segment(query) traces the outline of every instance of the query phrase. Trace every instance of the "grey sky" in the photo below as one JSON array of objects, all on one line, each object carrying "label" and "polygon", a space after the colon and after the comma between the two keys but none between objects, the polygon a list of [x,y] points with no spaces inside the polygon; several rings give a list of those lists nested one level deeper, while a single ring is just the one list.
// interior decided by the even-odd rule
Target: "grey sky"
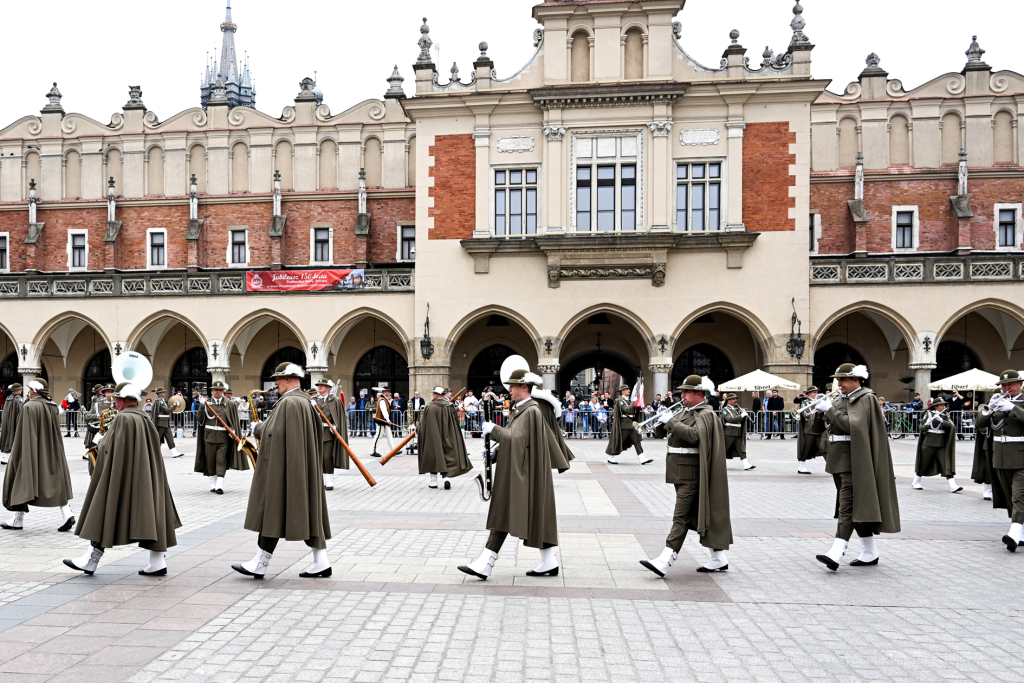
[{"label": "grey sky", "polygon": [[[487,41],[500,78],[516,72],[532,55],[532,0],[484,2],[477,0],[381,0],[374,2],[343,0],[232,0],[238,51],[247,51],[256,81],[258,109],[276,116],[294,100],[301,78],[318,70],[318,82],[333,113],[338,113],[366,99],[382,97],[393,66],[397,63],[410,96],[414,90],[412,69],[422,16],[427,15],[433,41],[442,47],[437,69],[446,77],[455,60],[464,76],[471,71],[479,41]],[[128,100],[128,85],[142,85],[146,105],[162,119],[199,104],[199,84],[207,52],[219,47],[225,0],[180,0],[175,3],[152,3],[139,0],[51,0],[45,4],[4,2],[5,31],[0,128],[26,115],[37,115],[53,80],[59,83],[65,111],[82,113],[104,123]],[[814,77],[832,79],[831,91],[839,92],[862,71],[865,56],[874,50],[882,57],[881,66],[908,89],[947,72],[961,70],[972,34],[978,34],[987,62],[997,70],[1024,71],[1024,60],[1015,49],[1024,17],[1022,0],[904,0],[845,2],[834,0],[804,0],[806,33],[815,45],[812,68]],[[753,65],[759,64],[766,45],[780,52],[789,44],[792,0],[690,0],[678,18],[683,24],[682,44],[691,56],[706,65],[716,65],[729,41],[728,32],[735,27]]]}]

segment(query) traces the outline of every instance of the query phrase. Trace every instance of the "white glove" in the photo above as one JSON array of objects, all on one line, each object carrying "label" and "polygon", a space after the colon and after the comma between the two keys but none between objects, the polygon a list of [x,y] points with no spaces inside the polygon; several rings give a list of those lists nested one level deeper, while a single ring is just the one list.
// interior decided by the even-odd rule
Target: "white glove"
[{"label": "white glove", "polygon": [[207,399],[201,396],[200,395],[197,399],[199,403],[205,405],[207,401]]},{"label": "white glove", "polygon": [[1006,412],[1011,412],[1016,406],[1016,404],[1006,399],[1003,399],[994,405],[997,411]]},{"label": "white glove", "polygon": [[493,423],[488,421],[484,421],[482,425],[482,432],[485,437],[490,434],[496,425]]},{"label": "white glove", "polygon": [[741,415],[744,419],[745,418],[748,416],[748,411],[745,409],[741,409]]},{"label": "white glove", "polygon": [[823,413],[827,412],[833,408],[833,402],[828,399],[823,399],[817,403],[815,407],[816,411]]},{"label": "white glove", "polygon": [[673,417],[673,413],[669,411],[665,411],[658,416],[658,422],[663,425],[669,423]]},{"label": "white glove", "polygon": [[97,433],[98,434],[94,435],[93,441],[94,445],[99,444],[99,442],[103,439],[105,435]]}]

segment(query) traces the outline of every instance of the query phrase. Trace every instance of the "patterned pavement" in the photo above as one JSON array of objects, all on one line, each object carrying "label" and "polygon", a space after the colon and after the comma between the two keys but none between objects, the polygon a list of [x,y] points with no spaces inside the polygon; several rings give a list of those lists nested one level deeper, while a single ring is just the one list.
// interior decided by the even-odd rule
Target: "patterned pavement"
[{"label": "patterned pavement", "polygon": [[[26,531],[0,533],[0,681],[13,683],[55,681],[481,681],[798,681],[921,680],[1024,681],[1024,553],[1009,554],[999,540],[1009,523],[1004,512],[993,510],[969,478],[973,442],[959,443],[958,462],[964,493],[951,496],[940,478],[926,480],[924,492],[910,489],[915,441],[893,442],[904,532],[880,539],[881,565],[829,574],[813,558],[830,547],[834,486],[818,460],[811,476],[796,475],[795,441],[750,441],[751,473],[729,463],[735,544],[729,552],[730,572],[707,576],[694,571],[708,556],[692,536],[666,579],[660,581],[637,562],[660,551],[670,524],[673,489],[663,482],[664,442],[648,443],[656,462],[644,467],[629,457],[618,467],[604,463],[603,441],[570,441],[577,458],[568,474],[555,476],[559,516],[561,573],[553,579],[524,576],[538,561],[537,551],[508,543],[487,583],[465,576],[455,568],[481,553],[486,509],[469,477],[454,480],[452,491],[428,489],[411,456],[399,456],[385,467],[367,462],[379,484],[371,490],[355,470],[339,477],[328,499],[334,536],[328,545],[335,576],[315,581],[297,578],[311,559],[301,543],[281,543],[264,582],[232,573],[229,564],[250,559],[255,550],[255,535],[241,528],[252,473],[229,472],[223,497],[209,494],[206,478],[192,472],[192,457],[165,460],[181,521],[178,546],[168,554],[169,576],[157,580],[137,576],[146,555],[131,547],[108,551],[95,577],[70,572],[60,560],[81,555],[87,545],[72,535],[58,533],[59,513],[34,509],[26,518]],[[80,439],[68,439],[67,448],[78,505],[88,486]],[[353,439],[357,454],[370,452],[370,440]],[[848,561],[860,550],[854,539]]]}]

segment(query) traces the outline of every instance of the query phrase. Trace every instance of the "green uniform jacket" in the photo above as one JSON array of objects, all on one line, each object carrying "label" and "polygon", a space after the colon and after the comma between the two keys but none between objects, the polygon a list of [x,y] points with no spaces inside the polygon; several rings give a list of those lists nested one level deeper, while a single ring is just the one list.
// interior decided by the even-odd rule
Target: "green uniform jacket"
[{"label": "green uniform jacket", "polygon": [[901,530],[898,501],[893,467],[886,426],[882,410],[873,391],[862,387],[849,397],[840,398],[824,416],[831,425],[830,431],[838,427],[833,433],[851,435],[850,449],[851,471],[853,479],[853,523],[871,525],[873,533],[897,533]]},{"label": "green uniform jacket", "polygon": [[173,412],[166,400],[158,398],[152,405],[150,416],[154,425],[158,429],[170,427],[170,420]]},{"label": "green uniform jacket", "polygon": [[5,453],[10,453],[14,441],[14,437],[23,405],[24,399],[19,395],[11,395],[5,403],[0,422],[0,452]]},{"label": "green uniform jacket", "polygon": [[635,420],[639,409],[631,403],[629,399],[620,397],[615,400],[611,423],[609,443],[606,449],[606,455],[619,455],[627,446],[626,441],[633,432],[639,438],[643,438],[635,429]]},{"label": "green uniform jacket", "polygon": [[722,408],[721,417],[723,424],[725,438],[731,442],[733,439],[737,439],[738,449],[742,459],[746,457],[747,441],[746,419],[743,415],[742,410],[738,407],[732,407],[727,404]]},{"label": "green uniform jacket", "polygon": [[153,551],[163,551],[176,545],[175,529],[181,526],[169,486],[160,448],[160,440],[155,426],[142,408],[133,406],[119,412],[109,426],[98,448],[97,463],[79,517],[75,532],[79,537],[98,543],[103,549],[140,542]]},{"label": "green uniform jacket", "polygon": [[[946,478],[954,477],[956,473],[955,453],[956,441],[954,424],[944,411],[940,416],[942,420],[941,425],[934,428],[940,430],[943,434],[938,434],[931,431],[931,424],[923,418],[917,445],[915,468],[915,473],[921,477],[941,475]],[[933,460],[925,467],[923,449],[927,447],[937,447],[941,449],[937,463]]]},{"label": "green uniform jacket", "polygon": [[[999,436],[1024,437],[1024,399],[1014,401],[1015,406],[1011,412],[995,411],[984,417],[979,410],[976,420],[976,429],[992,428],[992,468],[1012,470],[1024,469],[1024,442],[1001,443],[997,440]],[[999,477],[992,476],[993,493],[992,500],[994,509],[1006,509],[1009,515],[1012,508],[1012,492],[1003,488]]]},{"label": "green uniform jacket", "polygon": [[308,396],[300,388],[283,394],[266,420],[256,425],[254,433],[261,442],[260,454],[250,491],[244,528],[268,537],[297,541],[331,538],[325,491],[322,480],[322,419],[313,409]]},{"label": "green uniform jacket", "polygon": [[556,511],[552,469],[564,472],[570,468],[559,443],[559,437],[550,427],[537,401],[530,399],[521,405],[511,409],[508,423],[504,427],[496,426],[490,434],[498,441],[496,468],[487,522],[487,530],[506,532],[522,540],[526,546],[536,548],[558,544]]},{"label": "green uniform jacket", "polygon": [[[694,408],[683,411],[666,424],[658,423],[654,433],[658,438],[667,437],[669,447],[700,447],[697,532],[704,547],[725,551],[733,542],[725,452],[723,424],[710,406],[705,403]],[[682,471],[685,466],[680,462],[683,456],[669,453],[666,458],[666,483],[674,484],[692,481]]]},{"label": "green uniform jacket", "polygon": [[440,473],[451,479],[469,472],[473,468],[457,421],[453,419],[452,411],[448,409],[450,403],[442,397],[423,406],[417,432],[419,474]]},{"label": "green uniform jacket", "polygon": [[58,406],[48,398],[36,397],[24,403],[18,423],[3,484],[3,505],[10,510],[12,506],[28,504],[39,507],[61,507],[74,497],[58,417]]},{"label": "green uniform jacket", "polygon": [[[329,396],[325,399],[319,397],[315,399],[318,405],[334,426],[339,435],[347,442],[349,438],[346,408],[337,396]],[[329,427],[323,426],[323,438],[324,444],[331,444],[330,448],[333,455],[334,468],[347,470],[351,467],[349,454],[341,445]],[[320,424],[323,425],[323,420],[317,412],[316,417],[320,420]]]},{"label": "green uniform jacket", "polygon": [[[200,404],[197,413],[197,442],[194,472],[208,474],[206,467],[206,435],[206,426],[222,428],[221,424],[212,413],[216,412],[239,438],[243,437],[241,430],[237,403],[232,399],[223,398],[220,404],[215,405],[209,401],[205,404]],[[244,471],[250,469],[249,459],[244,453],[239,451],[236,442],[226,432],[218,430],[210,430],[217,438],[224,438],[229,445],[228,452],[227,469]],[[211,440],[211,443],[222,443],[223,441],[216,442]]]}]

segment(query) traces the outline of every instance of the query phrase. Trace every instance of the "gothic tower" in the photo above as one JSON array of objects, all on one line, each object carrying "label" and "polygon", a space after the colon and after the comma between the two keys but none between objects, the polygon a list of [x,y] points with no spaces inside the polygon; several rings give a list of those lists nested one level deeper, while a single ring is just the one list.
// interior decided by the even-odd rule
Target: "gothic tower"
[{"label": "gothic tower", "polygon": [[230,0],[227,1],[225,21],[220,25],[223,37],[219,63],[215,52],[212,63],[208,60],[204,77],[201,83],[201,105],[205,108],[212,95],[212,89],[220,80],[223,84],[230,107],[243,106],[255,108],[255,92],[253,80],[250,74],[247,56],[240,67],[237,59],[234,36],[238,26],[232,21]]}]

